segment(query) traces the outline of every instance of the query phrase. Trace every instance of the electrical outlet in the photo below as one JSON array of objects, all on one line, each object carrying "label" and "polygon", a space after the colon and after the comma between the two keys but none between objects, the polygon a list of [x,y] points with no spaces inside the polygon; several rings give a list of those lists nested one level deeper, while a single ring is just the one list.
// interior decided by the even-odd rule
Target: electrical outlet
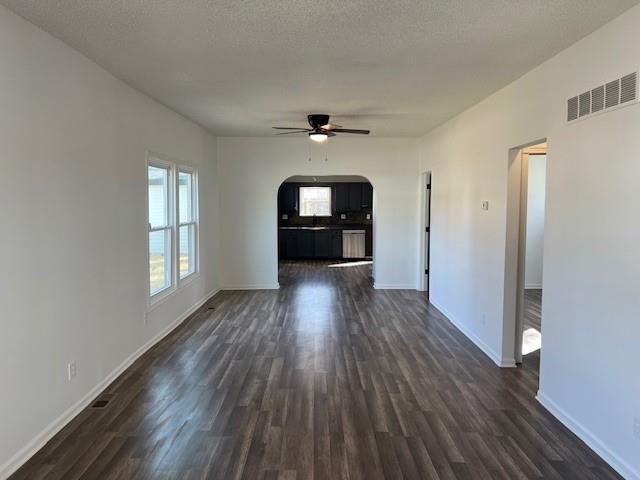
[{"label": "electrical outlet", "polygon": [[481,206],[482,210],[488,211],[489,209],[489,202],[487,201],[482,201],[482,202]]},{"label": "electrical outlet", "polygon": [[68,381],[72,380],[76,377],[77,373],[77,368],[76,363],[75,361],[68,363]]},{"label": "electrical outlet", "polygon": [[635,417],[634,420],[634,435],[639,441],[640,439],[640,417]]},{"label": "electrical outlet", "polygon": [[343,221],[344,220],[346,219],[346,214],[341,214],[340,217]]}]

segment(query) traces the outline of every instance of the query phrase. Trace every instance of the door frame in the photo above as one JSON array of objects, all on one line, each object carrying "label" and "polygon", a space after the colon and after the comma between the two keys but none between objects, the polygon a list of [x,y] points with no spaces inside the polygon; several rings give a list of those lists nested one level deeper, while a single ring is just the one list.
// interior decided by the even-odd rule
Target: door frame
[{"label": "door frame", "polygon": [[543,138],[511,149],[509,151],[508,175],[507,180],[507,217],[506,230],[503,323],[503,352],[513,352],[511,358],[505,358],[505,366],[514,366],[522,361],[522,340],[524,328],[525,263],[526,257],[526,234],[528,187],[528,155],[523,152],[528,147],[547,143],[547,160],[549,147],[548,140]]},{"label": "door frame", "polygon": [[[431,188],[433,176],[431,171],[426,171],[421,174],[420,189],[421,189],[420,202],[420,238],[419,245],[420,245],[418,273],[418,282],[419,290],[427,292],[427,298],[430,298],[431,280],[431,255],[430,255],[432,239],[431,230],[427,236],[427,228],[431,229],[431,220],[432,188]],[[429,201],[427,209],[427,200]]]}]

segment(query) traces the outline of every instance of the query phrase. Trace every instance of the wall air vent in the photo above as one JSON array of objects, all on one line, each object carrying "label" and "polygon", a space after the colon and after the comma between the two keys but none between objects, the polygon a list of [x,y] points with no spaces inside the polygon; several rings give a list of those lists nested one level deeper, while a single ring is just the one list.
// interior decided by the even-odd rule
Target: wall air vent
[{"label": "wall air vent", "polygon": [[605,89],[605,96],[606,100],[605,104],[605,108],[609,108],[617,106],[619,103],[619,93],[620,91],[619,80],[615,80],[606,84]]},{"label": "wall air vent", "polygon": [[569,122],[577,119],[578,115],[579,97],[577,96],[568,100],[567,119]]},{"label": "wall air vent", "polygon": [[604,109],[605,99],[605,86],[600,86],[591,90],[591,109],[592,113],[596,113]]},{"label": "wall air vent", "polygon": [[567,104],[567,122],[571,122],[603,112],[629,105],[634,104],[639,102],[638,81],[638,72],[634,72],[620,78],[599,86],[568,99]]}]

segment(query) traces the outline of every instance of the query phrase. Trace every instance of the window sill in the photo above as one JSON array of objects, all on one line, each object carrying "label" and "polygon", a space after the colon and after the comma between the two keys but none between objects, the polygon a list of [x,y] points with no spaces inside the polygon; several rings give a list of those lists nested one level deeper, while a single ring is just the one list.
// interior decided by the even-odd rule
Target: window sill
[{"label": "window sill", "polygon": [[163,303],[174,294],[178,289],[174,286],[165,289],[159,292],[148,298],[147,312],[150,312]]},{"label": "window sill", "polygon": [[190,284],[200,278],[200,272],[195,272],[179,280],[177,286],[170,287],[154,295],[148,299],[148,303],[146,311],[147,314],[153,311],[166,302],[166,301],[185,288]]},{"label": "window sill", "polygon": [[196,271],[178,280],[178,289],[184,288],[185,287],[200,277],[200,275],[199,271]]}]

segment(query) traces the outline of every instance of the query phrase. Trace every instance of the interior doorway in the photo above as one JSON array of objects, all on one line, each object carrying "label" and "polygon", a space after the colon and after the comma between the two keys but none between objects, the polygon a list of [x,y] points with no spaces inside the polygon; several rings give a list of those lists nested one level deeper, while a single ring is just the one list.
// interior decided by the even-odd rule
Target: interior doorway
[{"label": "interior doorway", "polygon": [[[543,274],[544,221],[545,211],[547,152],[546,140],[512,150],[510,162],[510,175],[508,217],[507,260],[507,280],[509,276],[509,264],[515,268],[515,290],[510,293],[515,297],[514,302],[514,352],[515,362],[539,373],[543,330],[542,326]],[[509,229],[516,233],[511,239],[516,248],[509,248]]]},{"label": "interior doorway", "polygon": [[291,176],[283,182],[278,191],[278,241],[279,283],[286,284],[288,277],[301,270],[300,266],[312,267],[320,271],[325,269],[334,270],[338,268],[346,273],[349,267],[361,276],[365,275],[368,282],[373,283],[374,221],[374,187],[365,177],[352,175],[334,176]]}]

